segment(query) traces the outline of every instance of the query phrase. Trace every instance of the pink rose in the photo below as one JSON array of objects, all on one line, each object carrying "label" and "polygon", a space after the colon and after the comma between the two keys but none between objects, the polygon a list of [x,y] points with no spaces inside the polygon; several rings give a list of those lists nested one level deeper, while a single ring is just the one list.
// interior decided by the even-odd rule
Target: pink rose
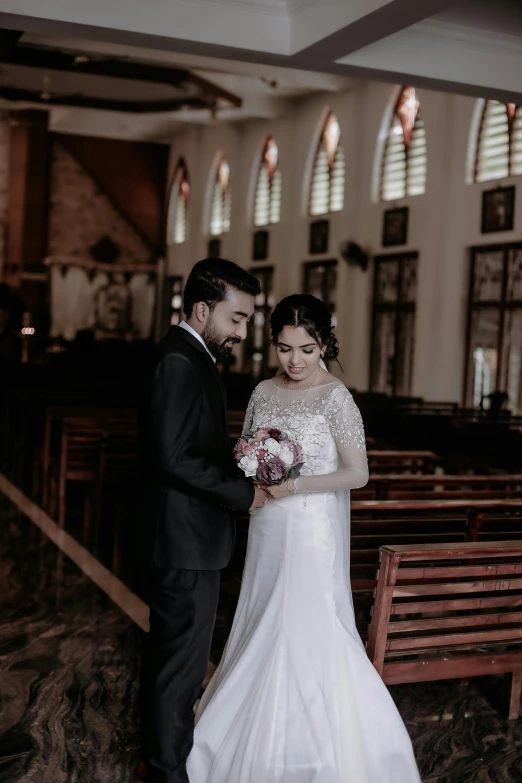
[{"label": "pink rose", "polygon": [[261,428],[255,433],[254,438],[256,441],[260,441],[267,436],[268,432],[269,432],[268,428]]},{"label": "pink rose", "polygon": [[238,461],[244,456],[251,453],[253,447],[249,443],[245,438],[240,438],[237,442],[234,449],[234,454],[237,461]]},{"label": "pink rose", "polygon": [[287,472],[287,469],[283,463],[277,456],[266,462],[261,463],[258,467],[256,475],[257,479],[263,484],[269,485],[280,484]]}]

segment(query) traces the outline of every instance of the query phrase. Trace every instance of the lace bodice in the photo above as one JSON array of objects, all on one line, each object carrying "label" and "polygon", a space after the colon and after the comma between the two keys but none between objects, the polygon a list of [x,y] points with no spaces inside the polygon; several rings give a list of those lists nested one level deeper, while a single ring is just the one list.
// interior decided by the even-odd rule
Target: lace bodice
[{"label": "lace bodice", "polygon": [[305,457],[304,465],[295,485],[297,493],[342,491],[363,486],[367,483],[368,475],[364,428],[360,413],[348,389],[338,380],[308,390],[298,391],[282,388],[269,379],[260,383],[253,392],[246,411],[244,431],[254,427],[271,426],[287,432],[302,446]]}]

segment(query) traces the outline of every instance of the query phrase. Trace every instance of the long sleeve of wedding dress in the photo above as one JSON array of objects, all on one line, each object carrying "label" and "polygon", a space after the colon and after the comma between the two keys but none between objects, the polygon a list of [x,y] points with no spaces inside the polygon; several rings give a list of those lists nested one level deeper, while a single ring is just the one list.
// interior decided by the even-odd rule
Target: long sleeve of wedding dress
[{"label": "long sleeve of wedding dress", "polygon": [[334,492],[363,487],[367,482],[369,477],[363,421],[359,410],[347,388],[341,384],[336,384],[326,403],[324,414],[329,426],[343,464],[342,468],[330,473],[318,475],[305,475],[298,478],[295,483],[295,494],[306,494],[316,492]]}]

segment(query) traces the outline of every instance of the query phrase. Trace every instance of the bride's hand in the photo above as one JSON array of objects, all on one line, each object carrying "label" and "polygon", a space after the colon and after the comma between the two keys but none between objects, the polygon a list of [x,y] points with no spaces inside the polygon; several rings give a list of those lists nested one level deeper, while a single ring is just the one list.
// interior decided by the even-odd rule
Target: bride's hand
[{"label": "bride's hand", "polygon": [[290,479],[286,481],[279,485],[266,485],[263,487],[266,493],[273,499],[279,499],[287,497],[294,494],[294,479]]}]

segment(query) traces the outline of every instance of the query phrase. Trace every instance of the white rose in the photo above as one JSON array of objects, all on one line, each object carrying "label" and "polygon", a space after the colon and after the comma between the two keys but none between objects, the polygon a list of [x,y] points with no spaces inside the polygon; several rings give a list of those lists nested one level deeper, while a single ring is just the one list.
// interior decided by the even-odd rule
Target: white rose
[{"label": "white rose", "polygon": [[294,460],[294,456],[293,452],[288,449],[284,447],[280,449],[279,457],[285,466],[289,467],[293,464]]},{"label": "white rose", "polygon": [[274,438],[269,438],[264,442],[263,446],[268,452],[274,456],[278,456],[280,454],[281,448],[278,442]]},{"label": "white rose", "polygon": [[250,455],[246,455],[240,460],[239,465],[244,472],[247,477],[252,477],[256,475],[258,464],[257,457]]}]

